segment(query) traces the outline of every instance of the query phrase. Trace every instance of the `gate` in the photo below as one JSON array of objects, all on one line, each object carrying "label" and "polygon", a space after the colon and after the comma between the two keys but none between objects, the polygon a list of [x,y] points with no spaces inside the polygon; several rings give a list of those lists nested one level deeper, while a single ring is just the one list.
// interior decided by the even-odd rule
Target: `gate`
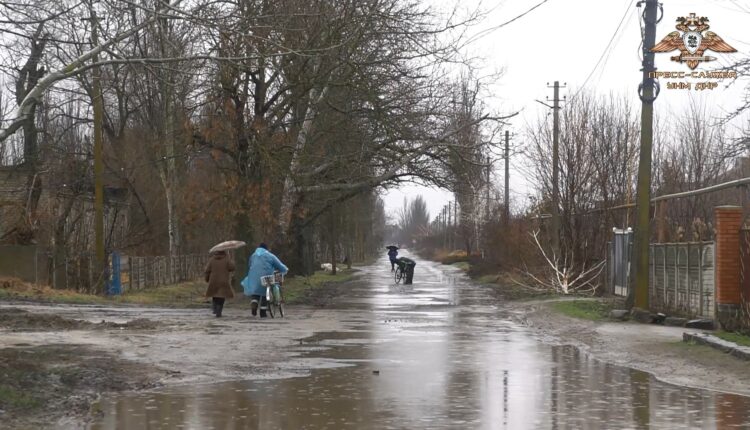
[{"label": "gate", "polygon": [[622,229],[613,228],[613,240],[609,244],[609,257],[608,261],[609,271],[609,281],[611,293],[617,296],[627,296],[629,285],[630,259],[630,252],[632,247],[633,237],[632,228]]}]

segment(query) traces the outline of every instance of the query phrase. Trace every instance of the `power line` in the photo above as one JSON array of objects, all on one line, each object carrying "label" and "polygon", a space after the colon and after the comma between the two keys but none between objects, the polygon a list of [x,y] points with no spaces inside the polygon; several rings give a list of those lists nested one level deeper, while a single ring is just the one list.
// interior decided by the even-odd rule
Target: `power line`
[{"label": "power line", "polygon": [[617,27],[611,37],[608,43],[602,52],[598,60],[588,75],[584,82],[579,88],[575,94],[571,97],[570,101],[574,100],[584,88],[596,70],[606,54],[610,48],[616,36],[620,30],[626,18],[629,11],[630,11],[635,0],[631,0]]},{"label": "power line", "polygon": [[466,43],[469,44],[483,37],[492,32],[512,23],[513,22],[523,17],[544,4],[550,0],[544,0],[527,10],[521,14],[513,18],[494,27],[489,28],[478,33],[470,38]]}]

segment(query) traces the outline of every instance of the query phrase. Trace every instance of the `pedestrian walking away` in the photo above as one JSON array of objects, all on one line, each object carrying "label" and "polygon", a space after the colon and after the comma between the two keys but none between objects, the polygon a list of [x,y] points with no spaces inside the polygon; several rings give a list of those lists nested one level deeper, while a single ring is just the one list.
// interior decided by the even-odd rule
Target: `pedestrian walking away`
[{"label": "pedestrian walking away", "polygon": [[268,302],[266,298],[266,289],[262,284],[261,277],[266,276],[273,275],[276,270],[284,274],[288,273],[288,268],[272,253],[268,249],[266,243],[261,243],[249,258],[248,265],[248,273],[241,283],[242,284],[245,295],[250,297],[252,315],[256,316],[260,307],[260,317],[263,318],[267,316]]},{"label": "pedestrian walking away", "polygon": [[398,247],[392,245],[387,247],[389,250],[387,254],[389,257],[391,264],[391,271],[393,272],[395,269],[395,265],[397,262],[398,251]]},{"label": "pedestrian walking away", "polygon": [[205,270],[205,279],[208,285],[205,296],[212,298],[212,306],[213,312],[216,317],[221,317],[225,300],[234,297],[234,293],[231,286],[231,275],[235,268],[235,263],[226,251],[216,251],[211,256]]}]

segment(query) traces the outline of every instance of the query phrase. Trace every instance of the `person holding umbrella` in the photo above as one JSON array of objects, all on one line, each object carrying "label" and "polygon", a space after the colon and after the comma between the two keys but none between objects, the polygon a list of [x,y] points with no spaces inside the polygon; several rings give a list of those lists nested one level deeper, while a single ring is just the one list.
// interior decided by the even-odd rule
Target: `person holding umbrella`
[{"label": "person holding umbrella", "polygon": [[231,257],[228,256],[227,252],[223,250],[213,252],[205,270],[205,279],[208,285],[205,296],[212,298],[212,309],[216,317],[221,317],[224,303],[227,298],[234,298],[234,293],[231,286],[231,274],[235,269],[235,264]]},{"label": "person holding umbrella", "polygon": [[205,270],[205,281],[209,283],[204,297],[212,298],[212,311],[216,317],[221,317],[225,300],[234,297],[234,292],[231,285],[231,275],[235,270],[236,266],[232,258],[228,255],[227,250],[236,249],[246,245],[240,241],[228,241],[215,245],[209,252],[210,258]]},{"label": "person holding umbrella", "polygon": [[397,252],[398,248],[399,247],[392,245],[385,247],[389,250],[387,256],[388,254],[391,263],[392,271],[392,273],[395,269],[395,265],[397,262],[398,250]]}]

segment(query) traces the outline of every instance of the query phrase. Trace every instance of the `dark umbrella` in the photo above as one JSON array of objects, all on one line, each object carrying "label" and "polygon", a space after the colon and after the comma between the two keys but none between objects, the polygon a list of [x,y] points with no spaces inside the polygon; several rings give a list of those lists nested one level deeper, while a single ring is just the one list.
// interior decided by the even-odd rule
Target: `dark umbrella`
[{"label": "dark umbrella", "polygon": [[387,248],[385,249],[394,249],[396,250],[400,248],[394,245],[390,245],[385,247]]}]

